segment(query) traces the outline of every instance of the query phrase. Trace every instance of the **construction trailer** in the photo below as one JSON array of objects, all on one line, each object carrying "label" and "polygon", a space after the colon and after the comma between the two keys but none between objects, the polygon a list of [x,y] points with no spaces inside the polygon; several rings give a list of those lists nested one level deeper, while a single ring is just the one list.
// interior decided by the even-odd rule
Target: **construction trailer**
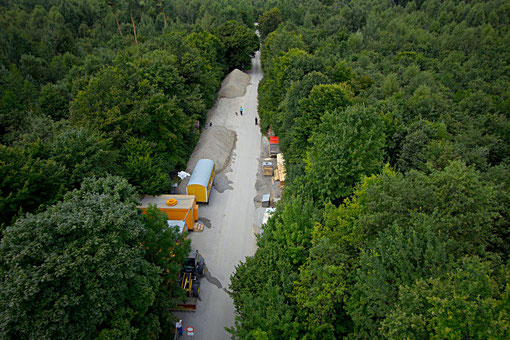
[{"label": "construction trailer", "polygon": [[188,230],[192,230],[195,223],[198,219],[198,205],[195,196],[191,195],[166,195],[154,196],[146,195],[140,201],[138,208],[145,214],[150,204],[154,205],[162,212],[166,213],[170,221],[168,225],[176,225],[182,228],[182,224],[178,222],[183,222]]},{"label": "construction trailer", "polygon": [[280,153],[279,142],[279,137],[274,136],[270,136],[272,137],[269,137],[269,150],[268,148],[269,156],[272,157],[276,157],[277,154]]},{"label": "construction trailer", "polygon": [[189,180],[187,185],[186,190],[187,195],[194,195],[197,202],[208,203],[210,195],[214,181],[215,173],[215,164],[213,160],[207,159],[200,159],[196,164],[191,176]]}]

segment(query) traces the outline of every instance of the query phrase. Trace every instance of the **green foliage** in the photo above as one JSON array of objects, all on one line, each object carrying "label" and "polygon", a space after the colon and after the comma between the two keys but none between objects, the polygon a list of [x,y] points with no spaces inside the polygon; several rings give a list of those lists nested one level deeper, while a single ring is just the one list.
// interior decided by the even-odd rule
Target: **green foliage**
[{"label": "green foliage", "polygon": [[[168,189],[169,175],[183,166],[198,138],[195,122],[204,120],[208,108],[213,105],[222,78],[232,65],[236,67],[249,66],[249,58],[258,48],[258,38],[251,29],[256,11],[245,1],[223,1],[210,6],[209,1],[201,0],[188,4],[177,1],[155,2],[137,2],[121,0],[107,3],[91,1],[80,2],[66,1],[48,3],[16,1],[9,8],[1,7],[0,22],[6,33],[1,39],[5,52],[0,59],[3,66],[0,81],[5,91],[0,92],[0,128],[3,143],[10,145],[24,139],[33,126],[32,121],[46,115],[56,121],[69,119],[76,125],[98,133],[111,140],[111,146],[120,157],[114,158],[116,169],[131,169],[127,175],[141,192],[160,192]],[[124,154],[128,140],[140,140],[143,157],[134,155],[127,166],[121,164],[130,158]],[[202,15],[211,17],[209,31],[192,26]],[[133,28],[136,28],[139,42],[137,49],[133,48]],[[228,26],[227,21],[236,17],[245,24]],[[133,167],[148,164],[151,169],[146,173]],[[156,174],[156,179],[150,183],[140,178]],[[216,30],[222,25],[231,28],[232,37],[226,30]],[[209,32],[222,32],[221,40]],[[115,174],[125,175],[123,171],[113,170]]]},{"label": "green foliage", "polygon": [[0,79],[3,91],[0,94],[0,131],[3,143],[12,141],[12,135],[19,132],[27,123],[26,106],[27,102],[30,103],[34,98],[34,86],[28,81],[23,78],[17,67],[12,65],[9,73],[3,73]]},{"label": "green foliage", "polygon": [[508,266],[502,268],[501,279],[491,268],[490,263],[482,261],[476,257],[472,258],[467,257],[461,259],[445,272],[435,278],[421,279],[411,286],[405,286],[400,289],[396,308],[390,312],[383,323],[382,328],[384,336],[392,338],[404,336],[411,338],[505,338],[509,336],[508,328],[510,320],[509,316],[510,308],[508,297],[509,292],[508,283]]},{"label": "green foliage", "polygon": [[44,147],[49,158],[57,162],[66,169],[68,188],[77,188],[84,178],[92,176],[103,176],[114,168],[115,155],[111,150],[111,146],[108,140],[103,139],[99,135],[88,132],[85,128],[65,127],[62,131],[56,134]]},{"label": "green foliage", "polygon": [[267,36],[264,42],[263,47],[261,53],[261,58],[262,66],[269,68],[271,65],[272,59],[279,57],[287,52],[291,49],[298,49],[305,50],[306,46],[303,41],[302,37],[293,31],[288,31],[284,29],[278,29]]},{"label": "green foliage", "polygon": [[[382,337],[381,326],[399,303],[399,295],[406,285],[412,285],[420,280],[439,277],[450,268],[457,259],[470,254],[491,258],[487,253],[493,239],[491,225],[498,216],[494,189],[481,179],[475,170],[457,162],[451,164],[443,170],[435,170],[429,175],[412,171],[406,177],[387,168],[381,174],[367,178],[357,187],[352,198],[347,200],[337,209],[331,206],[326,206],[323,225],[316,228],[312,236],[312,245],[307,262],[300,268],[300,279],[295,282],[295,298],[302,312],[301,320],[307,326],[309,320],[316,320],[337,337],[352,335],[356,337]],[[395,312],[395,323],[405,319],[407,327],[415,321],[412,312],[404,316]],[[321,338],[312,325],[307,334],[313,338]],[[408,305],[417,308],[425,303],[414,300]],[[416,333],[416,338],[423,337]]]},{"label": "green foliage", "polygon": [[296,163],[301,161],[301,157],[305,151],[304,149],[296,150],[291,150],[292,147],[299,148],[306,144],[308,140],[299,140],[296,135],[297,126],[295,126],[298,121],[304,122],[303,113],[301,102],[302,99],[308,97],[312,89],[317,85],[329,83],[329,78],[322,73],[314,71],[306,75],[300,80],[294,81],[288,90],[285,98],[281,104],[283,122],[280,137],[280,146],[287,156],[286,162]]},{"label": "green foliage", "polygon": [[346,306],[355,324],[354,333],[361,337],[379,337],[379,320],[385,319],[386,315],[393,311],[396,298],[400,286],[418,279],[438,274],[449,261],[448,242],[444,234],[436,234],[433,230],[437,221],[430,217],[417,214],[411,218],[405,225],[395,224],[378,237],[375,242],[366,253],[362,254],[359,260],[360,269],[356,278],[356,282],[352,288],[352,294]]},{"label": "green foliage", "polygon": [[163,188],[170,188],[170,180],[168,172],[165,169],[165,163],[161,155],[158,155],[154,148],[147,141],[131,138],[124,145],[122,151],[123,162],[124,166],[122,170],[126,179],[135,186],[141,189],[148,194],[155,194]]},{"label": "green foliage", "polygon": [[301,79],[305,74],[322,68],[320,61],[302,50],[296,49],[290,49],[289,51],[274,60],[270,69],[266,71],[265,77],[261,82],[259,86],[259,104],[258,109],[262,121],[261,128],[267,128],[272,125],[277,132],[282,124],[281,115],[279,108],[280,103],[284,98],[293,81]]},{"label": "green foliage", "polygon": [[36,132],[27,133],[19,146],[10,147],[6,146],[0,146],[1,162],[0,170],[2,174],[0,182],[1,194],[0,201],[4,211],[1,222],[7,224],[17,215],[27,212],[36,212],[45,206],[53,204],[62,198],[66,191],[79,187],[83,179],[90,176],[102,176],[115,169],[114,165],[116,156],[112,151],[109,141],[82,128],[71,127],[65,124],[57,124],[43,120],[40,124],[45,124],[44,130],[36,119],[32,124]]},{"label": "green foliage", "polygon": [[346,65],[345,61],[340,60],[332,69],[330,73],[331,73],[331,78],[335,83],[347,82],[351,80],[353,76],[353,73],[352,68]]},{"label": "green foliage", "polygon": [[226,22],[217,28],[216,35],[222,43],[225,48],[225,56],[229,71],[237,68],[243,70],[251,68],[251,63],[250,58],[254,56],[255,52],[259,49],[259,38],[251,29],[244,24],[233,20]]},{"label": "green foliage", "polygon": [[[284,198],[260,238],[258,252],[236,268],[231,288],[237,315],[231,334],[239,338],[508,338],[509,166],[510,142],[508,72],[510,6],[502,0],[461,2],[428,0],[410,1],[262,1],[258,0],[82,1],[11,1],[0,6],[0,86],[0,206],[5,237],[0,244],[0,331],[3,338],[40,337],[169,338],[173,328],[169,311],[181,290],[174,290],[178,259],[185,255],[187,244],[154,208],[144,218],[134,211],[134,188],[120,179],[82,180],[85,176],[123,175],[141,194],[167,191],[171,174],[183,167],[198,137],[195,121],[203,122],[225,72],[237,68],[247,69],[259,42],[252,25],[258,16],[263,42],[261,54],[264,76],[258,91],[262,131],[272,128],[280,138],[288,172]],[[45,211],[79,185],[64,201]],[[137,30],[138,46],[134,47],[134,26]]]},{"label": "green foliage", "polygon": [[0,245],[0,268],[2,280],[0,291],[3,314],[0,318],[2,338],[23,337],[51,338],[62,337],[91,338],[115,334],[121,337],[130,337],[138,331],[133,326],[137,319],[145,314],[154,301],[160,280],[159,275],[160,269],[143,259],[143,251],[139,244],[144,234],[144,226],[135,207],[136,198],[135,192],[125,180],[109,177],[104,179],[85,181],[81,189],[68,193],[64,201],[37,215],[28,215],[6,229]]},{"label": "green foliage", "polygon": [[400,149],[400,154],[397,161],[397,165],[401,171],[406,172],[410,171],[411,169],[426,170],[426,162],[432,160],[431,150],[437,142],[449,138],[444,125],[432,124],[426,121],[417,121],[408,128],[405,138],[402,143]]},{"label": "green foliage", "polygon": [[[143,241],[143,246],[145,249],[145,258],[147,261],[161,269],[160,272],[161,282],[157,291],[154,303],[149,310],[157,318],[161,332],[161,337],[169,337],[173,336],[174,328],[174,317],[171,311],[184,296],[184,292],[180,287],[180,283],[177,279],[182,268],[181,264],[185,261],[190,251],[190,240],[185,240],[185,235],[180,234],[176,227],[169,227],[167,223],[167,215],[161,212],[154,206],[149,206],[146,212],[143,216],[146,230]],[[144,326],[143,321],[140,326]]]},{"label": "green foliage", "polygon": [[41,89],[41,93],[38,99],[38,103],[40,107],[41,114],[52,117],[53,119],[57,121],[64,118],[67,118],[69,114],[69,103],[70,99],[69,92],[65,84],[59,83],[61,84],[47,84]]},{"label": "green foliage", "polygon": [[259,16],[258,21],[257,19],[258,27],[262,40],[266,38],[268,34],[275,30],[282,21],[282,14],[278,8],[274,8]]},{"label": "green foliage", "polygon": [[346,280],[345,263],[346,257],[341,246],[337,243],[326,237],[320,238],[314,235],[313,240],[313,246],[310,250],[309,256],[307,262],[301,267],[300,271],[299,280],[295,281],[295,297],[298,307],[301,311],[301,320],[306,326],[307,336],[313,339],[334,338],[338,330],[336,325],[340,323],[345,323],[341,327],[345,328],[347,319],[345,313],[339,308],[342,304],[347,284]]},{"label": "green foliage", "polygon": [[[87,88],[78,94],[71,107],[71,119],[77,124],[85,125],[94,130],[104,133],[112,139],[114,147],[121,150],[125,163],[125,172],[132,184],[137,185],[142,192],[155,193],[168,188],[169,173],[179,166],[184,166],[186,156],[190,149],[189,143],[193,143],[193,122],[200,117],[187,116],[175,98],[180,95],[185,96],[186,88],[175,66],[175,58],[167,52],[157,51],[151,54],[136,58],[126,57],[117,59],[115,66],[105,68],[89,81]],[[150,177],[157,174],[155,178]]]},{"label": "green foliage", "polygon": [[[313,339],[334,338],[508,338],[508,190],[508,152],[509,148],[507,56],[509,52],[507,19],[503,19],[509,8],[503,1],[443,2],[433,0],[380,2],[369,0],[351,2],[331,1],[295,2],[281,0],[264,4],[262,13],[276,6],[286,21],[266,37],[261,52],[265,74],[259,88],[259,110],[262,131],[271,129],[279,136],[286,161],[285,201],[298,197],[312,197],[323,217],[312,233],[306,261],[300,261],[290,294],[284,280],[267,280],[263,289],[252,289],[256,282],[275,270],[274,263],[256,260],[268,250],[261,244],[254,257],[236,269],[235,306],[250,306],[239,310],[235,334],[241,338],[268,337],[274,317],[285,320],[300,331],[285,337]],[[290,319],[275,311],[274,300],[293,313]],[[281,252],[293,246],[281,241]],[[286,230],[282,231],[276,236],[285,239]],[[287,300],[278,299],[284,292]]]},{"label": "green foliage", "polygon": [[362,106],[355,106],[333,113],[327,113],[322,117],[322,121],[310,139],[311,144],[306,161],[306,167],[305,174],[309,192],[319,201],[324,202],[328,200],[338,203],[351,194],[354,186],[365,175],[370,175],[378,172],[383,163],[383,156],[384,137],[381,117],[374,111]]},{"label": "green foliage", "polygon": [[304,263],[308,254],[312,229],[318,218],[313,202],[297,197],[282,203],[277,214],[269,220],[258,242],[259,249],[254,257],[247,258],[246,262],[238,266],[229,286],[237,313],[235,326],[228,331],[234,336],[241,338],[251,338],[256,335],[271,338],[297,338],[302,331],[301,326],[297,319],[299,313],[292,295],[293,289],[293,283],[299,276],[298,267]]},{"label": "green foliage", "polygon": [[311,90],[309,94],[298,102],[298,106],[295,111],[297,116],[294,119],[294,126],[290,132],[292,140],[289,144],[289,152],[292,156],[292,160],[303,160],[305,157],[311,142],[310,138],[312,134],[320,129],[321,120],[327,112],[340,111],[354,102],[354,94],[351,87],[345,83],[339,84],[319,84],[314,86]]},{"label": "green foliage", "polygon": [[20,148],[0,145],[0,208],[2,212],[2,225],[6,226],[16,215],[21,214],[25,211],[31,212],[37,210],[41,204],[47,203],[51,204],[62,197],[66,190],[65,175],[64,169],[54,160],[46,160],[34,157],[27,151]]}]

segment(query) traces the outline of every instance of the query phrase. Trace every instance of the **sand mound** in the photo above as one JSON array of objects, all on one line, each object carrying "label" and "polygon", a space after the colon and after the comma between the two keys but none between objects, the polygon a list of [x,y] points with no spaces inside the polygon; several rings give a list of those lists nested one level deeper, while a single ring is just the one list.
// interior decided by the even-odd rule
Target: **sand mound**
[{"label": "sand mound", "polygon": [[[232,152],[235,146],[237,136],[235,132],[224,127],[218,126],[213,126],[203,130],[193,153],[188,161],[186,171],[191,174],[198,160],[203,158],[212,160],[215,162],[217,174],[225,169],[229,164]],[[177,194],[185,194],[186,190],[186,186],[189,180],[189,176],[182,181],[177,189]]]},{"label": "sand mound", "polygon": [[247,85],[250,84],[251,76],[237,69],[235,69],[223,80],[221,88],[219,92],[219,97],[228,98],[233,98],[243,96],[245,93]]},{"label": "sand mound", "polygon": [[235,132],[224,127],[218,126],[213,126],[203,130],[203,131],[195,149],[188,162],[187,167],[187,172],[191,173],[193,170],[198,160],[204,158],[214,160],[216,167],[216,173],[221,172],[228,164],[230,160],[230,156],[235,145],[236,139],[237,137]]}]

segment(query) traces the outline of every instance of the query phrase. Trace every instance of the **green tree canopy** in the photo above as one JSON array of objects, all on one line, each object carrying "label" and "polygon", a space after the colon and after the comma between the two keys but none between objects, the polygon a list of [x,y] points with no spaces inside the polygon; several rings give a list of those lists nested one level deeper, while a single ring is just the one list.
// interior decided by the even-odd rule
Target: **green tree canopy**
[{"label": "green tree canopy", "polygon": [[112,337],[130,338],[139,331],[133,325],[137,319],[143,316],[154,301],[160,278],[160,269],[142,258],[144,251],[140,244],[144,237],[144,225],[137,212],[135,190],[124,180],[112,177],[85,180],[81,189],[69,193],[62,202],[37,215],[28,215],[6,229],[0,245],[0,269],[1,275],[0,302],[3,312],[0,318],[0,330],[3,338],[57,338],[71,337],[75,338]]},{"label": "green tree canopy", "polygon": [[423,278],[417,280],[414,284],[402,286],[399,291],[398,301],[394,309],[388,314],[381,327],[383,336],[391,338],[396,338],[402,336],[413,338],[432,338],[436,337],[469,338],[507,338],[510,334],[508,328],[510,323],[509,284],[509,276],[508,265],[504,267],[497,273],[491,268],[491,264],[476,257],[464,257],[435,277],[427,279]]},{"label": "green tree canopy", "polygon": [[220,40],[225,48],[225,53],[227,65],[229,70],[232,70],[236,68],[243,70],[251,68],[251,58],[259,48],[259,38],[252,30],[243,23],[232,20],[226,22],[217,28],[216,35]]},{"label": "green tree canopy", "polygon": [[275,30],[282,21],[282,14],[278,8],[274,8],[259,16],[257,23],[258,23],[258,27],[262,39],[266,38],[268,34]]},{"label": "green tree canopy", "polygon": [[385,140],[381,116],[373,110],[363,106],[353,106],[341,111],[335,111],[331,113],[327,113],[322,117],[322,121],[310,139],[311,144],[306,161],[305,175],[308,179],[307,183],[311,186],[307,189],[316,199],[323,202],[330,200],[338,204],[352,193],[354,185],[364,176],[378,173],[383,163],[384,157],[382,152]]}]

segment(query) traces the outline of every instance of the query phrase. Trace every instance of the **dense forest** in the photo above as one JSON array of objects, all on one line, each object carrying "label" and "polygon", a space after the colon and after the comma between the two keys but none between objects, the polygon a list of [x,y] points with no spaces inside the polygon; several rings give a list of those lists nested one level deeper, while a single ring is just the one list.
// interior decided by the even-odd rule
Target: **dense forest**
[{"label": "dense forest", "polygon": [[228,331],[238,339],[431,338],[480,339],[510,338],[509,212],[510,208],[510,5],[507,1],[305,0],[4,0],[0,2],[0,230],[0,339],[103,338],[169,338],[173,329],[171,309],[182,295],[175,278],[190,246],[155,208],[143,216],[136,208],[137,195],[167,193],[198,140],[208,107],[212,107],[223,76],[235,68],[246,70],[259,44],[254,23],[258,23],[264,77],[259,88],[259,111],[262,131],[278,134],[288,173],[283,199],[258,240],[258,251],[237,267],[229,287],[236,311],[236,324]]},{"label": "dense forest", "polygon": [[258,240],[258,252],[237,267],[230,281],[237,317],[230,334],[239,339],[324,339],[345,338],[446,339],[501,339],[510,337],[509,209],[510,205],[510,78],[510,4],[506,1],[442,1],[436,0],[396,1],[266,1],[259,19],[264,77],[259,88],[259,110],[263,131],[272,130],[279,136],[288,172],[283,199]]},{"label": "dense forest", "polygon": [[253,25],[258,15],[251,1],[113,0],[8,0],[0,2],[0,231],[0,339],[113,338],[170,338],[174,330],[171,309],[184,294],[176,280],[181,265],[191,246],[176,229],[167,227],[166,219],[155,208],[143,217],[136,207],[138,195],[168,193],[178,171],[183,169],[197,141],[208,109],[214,104],[221,81],[234,68],[246,69],[260,44]]}]

